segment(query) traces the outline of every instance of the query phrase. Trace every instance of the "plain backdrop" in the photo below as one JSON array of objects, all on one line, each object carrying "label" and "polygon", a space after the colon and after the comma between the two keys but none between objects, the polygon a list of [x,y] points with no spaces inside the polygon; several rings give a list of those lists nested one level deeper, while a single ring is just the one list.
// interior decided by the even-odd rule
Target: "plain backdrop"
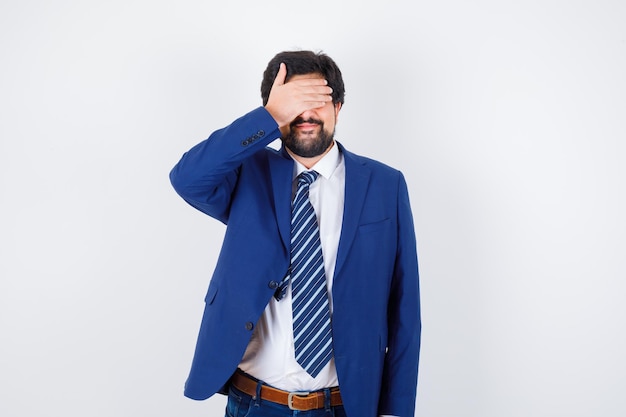
[{"label": "plain backdrop", "polygon": [[626,4],[622,0],[430,1],[150,1],[146,0],[74,1],[1,0],[0,7],[0,416],[19,416],[222,416],[225,402],[221,395],[200,403],[183,397],[182,392],[194,348],[206,291],[225,227],[185,204],[170,187],[167,173],[187,149],[261,103],[259,89],[263,69],[277,51],[296,49],[322,50],[334,58],[343,71],[347,97],[339,119],[336,137],[353,152],[369,156],[402,170],[408,182],[418,240],[422,295],[423,339],[416,415],[428,417],[585,417],[626,415],[626,219]]}]

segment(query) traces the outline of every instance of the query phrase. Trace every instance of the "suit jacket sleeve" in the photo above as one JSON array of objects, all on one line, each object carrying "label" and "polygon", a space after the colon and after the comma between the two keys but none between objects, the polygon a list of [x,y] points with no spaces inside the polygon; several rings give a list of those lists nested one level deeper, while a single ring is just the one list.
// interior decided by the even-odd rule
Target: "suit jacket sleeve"
[{"label": "suit jacket sleeve", "polygon": [[389,334],[388,346],[383,373],[381,396],[379,406],[379,414],[383,415],[404,416],[414,416],[418,370],[421,326],[416,239],[406,183],[401,174],[398,186],[398,246],[388,310],[388,322]]},{"label": "suit jacket sleeve", "polygon": [[281,136],[277,123],[263,107],[259,107],[236,120],[230,125],[211,134],[209,138],[198,144],[186,152],[170,172],[170,180],[175,190],[184,200],[197,209],[225,223],[228,223],[231,196],[237,182],[239,169],[244,160],[262,149],[271,142]]}]

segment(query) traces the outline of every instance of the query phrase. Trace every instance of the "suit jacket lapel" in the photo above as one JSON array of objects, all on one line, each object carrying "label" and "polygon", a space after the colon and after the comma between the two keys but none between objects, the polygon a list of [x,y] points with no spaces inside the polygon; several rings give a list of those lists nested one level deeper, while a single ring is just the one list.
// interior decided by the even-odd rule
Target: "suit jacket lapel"
[{"label": "suit jacket lapel", "polygon": [[359,223],[364,200],[367,192],[367,187],[371,173],[369,168],[361,162],[351,153],[345,150],[343,146],[339,144],[341,150],[344,156],[345,170],[345,194],[343,218],[334,276],[337,277],[347,257],[350,248],[353,242]]},{"label": "suit jacket lapel", "polygon": [[270,165],[275,210],[277,223],[282,241],[287,253],[289,253],[290,247],[290,238],[291,200],[292,186],[293,166],[294,162],[282,147]]}]

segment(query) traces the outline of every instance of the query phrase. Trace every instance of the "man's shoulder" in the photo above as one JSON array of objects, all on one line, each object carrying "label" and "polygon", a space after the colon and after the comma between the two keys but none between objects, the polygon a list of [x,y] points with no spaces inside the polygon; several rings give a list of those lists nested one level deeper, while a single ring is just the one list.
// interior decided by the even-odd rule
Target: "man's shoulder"
[{"label": "man's shoulder", "polygon": [[374,172],[388,175],[392,175],[396,176],[401,174],[400,170],[389,165],[385,163],[367,156],[360,155],[347,150],[343,145],[339,144],[341,150],[344,156],[344,160],[346,160],[348,164],[353,163],[365,166],[369,168]]}]

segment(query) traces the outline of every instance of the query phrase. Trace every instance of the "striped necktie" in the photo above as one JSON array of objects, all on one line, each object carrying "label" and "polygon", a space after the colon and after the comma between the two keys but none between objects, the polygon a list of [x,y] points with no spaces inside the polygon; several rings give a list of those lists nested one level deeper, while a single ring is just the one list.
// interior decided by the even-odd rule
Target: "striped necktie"
[{"label": "striped necktie", "polygon": [[291,268],[293,328],[296,361],[312,376],[316,377],[332,356],[332,342],[329,303],[321,245],[317,218],[309,198],[309,186],[317,179],[318,173],[314,171],[306,171],[297,176],[298,184],[292,206],[291,235]]}]

